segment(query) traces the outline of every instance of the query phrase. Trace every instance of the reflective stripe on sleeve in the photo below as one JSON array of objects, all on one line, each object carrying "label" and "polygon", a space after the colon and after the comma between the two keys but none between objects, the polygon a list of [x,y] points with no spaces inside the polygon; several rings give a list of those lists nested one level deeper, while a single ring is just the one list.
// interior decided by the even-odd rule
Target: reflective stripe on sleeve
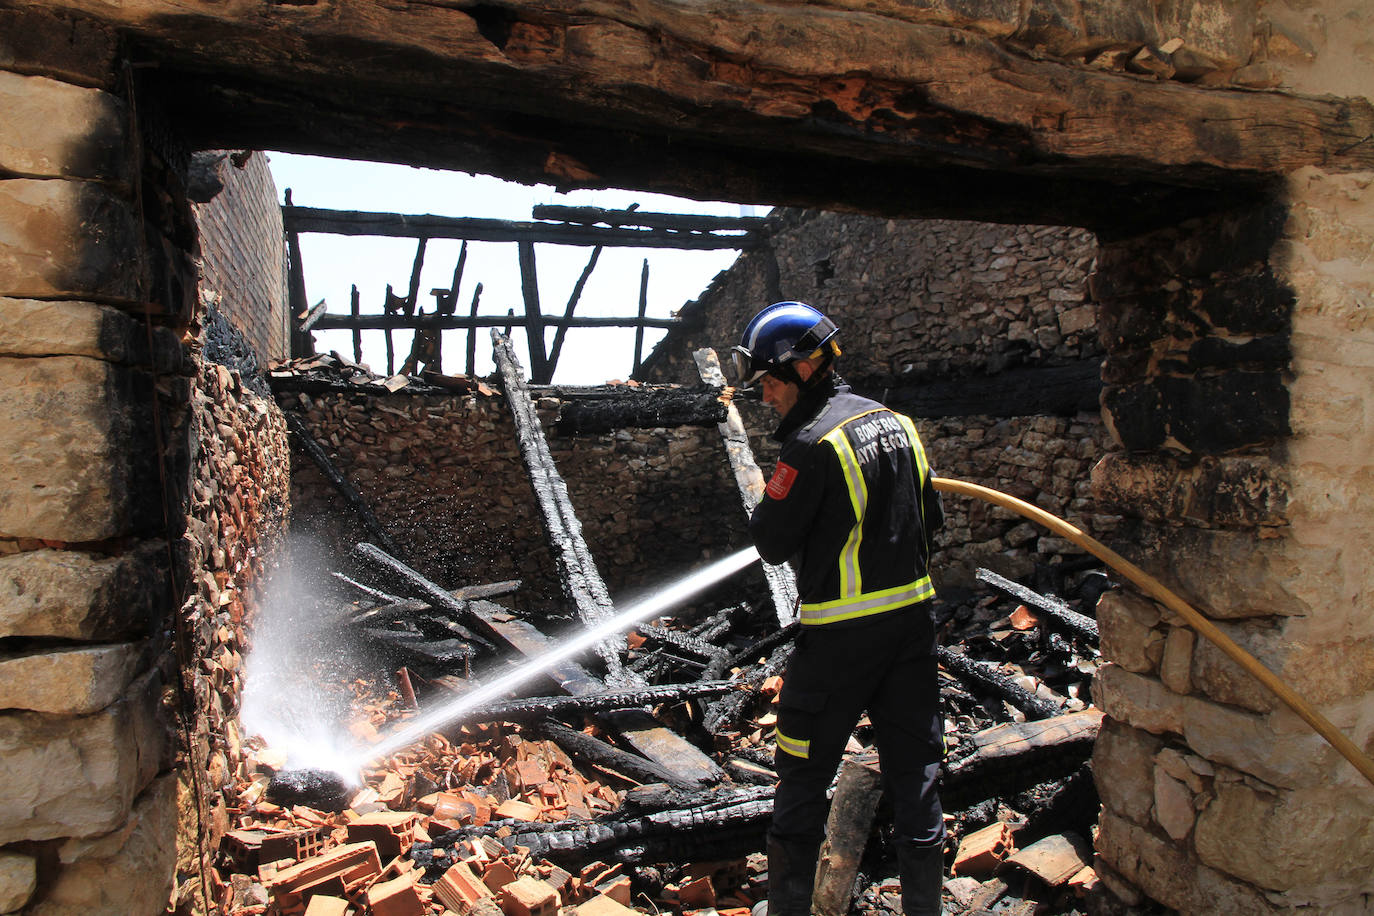
[{"label": "reflective stripe on sleeve", "polygon": [[803,759],[809,759],[809,749],[810,741],[796,739],[785,736],[782,732],[775,729],[775,735],[776,745],[778,749],[790,755]]}]

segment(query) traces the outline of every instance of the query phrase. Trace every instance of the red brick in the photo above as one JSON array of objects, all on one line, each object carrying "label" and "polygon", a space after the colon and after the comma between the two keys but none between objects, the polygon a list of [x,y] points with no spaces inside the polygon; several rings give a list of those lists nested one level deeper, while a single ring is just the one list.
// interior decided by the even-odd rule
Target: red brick
[{"label": "red brick", "polygon": [[503,887],[498,899],[505,916],[553,916],[558,910],[558,894],[552,887],[542,880],[526,875]]},{"label": "red brick", "polygon": [[390,881],[378,883],[367,891],[367,902],[374,916],[428,916],[427,908],[422,903],[414,885],[415,875],[403,875]]}]

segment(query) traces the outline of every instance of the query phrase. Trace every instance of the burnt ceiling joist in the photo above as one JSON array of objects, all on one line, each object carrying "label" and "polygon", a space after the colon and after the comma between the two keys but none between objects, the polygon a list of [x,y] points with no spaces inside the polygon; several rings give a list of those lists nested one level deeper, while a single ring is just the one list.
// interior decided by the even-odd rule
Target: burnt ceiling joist
[{"label": "burnt ceiling joist", "polygon": [[1186,215],[1308,164],[1340,170],[1374,168],[1374,111],[1367,102],[1192,87],[1038,59],[971,32],[886,15],[807,5],[742,2],[698,8],[662,0],[610,5],[586,0],[424,3],[349,2],[230,5],[204,0],[150,0],[114,6],[99,0],[44,0],[41,6],[100,21],[123,34],[147,89],[159,93],[196,144],[208,147],[272,148],[485,172],[520,181],[579,187],[618,186],[763,203],[850,209],[894,216],[942,216],[1103,226]]}]

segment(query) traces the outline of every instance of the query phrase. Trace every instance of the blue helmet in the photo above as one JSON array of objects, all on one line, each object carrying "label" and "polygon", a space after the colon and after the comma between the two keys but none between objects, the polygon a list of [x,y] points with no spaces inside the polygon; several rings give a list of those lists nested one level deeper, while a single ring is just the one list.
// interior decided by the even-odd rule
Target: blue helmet
[{"label": "blue helmet", "polygon": [[737,384],[742,387],[750,387],[765,374],[772,373],[788,380],[799,381],[791,364],[797,360],[827,355],[839,355],[839,347],[833,340],[838,331],[836,325],[817,309],[801,302],[785,301],[770,305],[758,313],[747,325],[742,335],[741,344],[733,348],[732,358]]}]

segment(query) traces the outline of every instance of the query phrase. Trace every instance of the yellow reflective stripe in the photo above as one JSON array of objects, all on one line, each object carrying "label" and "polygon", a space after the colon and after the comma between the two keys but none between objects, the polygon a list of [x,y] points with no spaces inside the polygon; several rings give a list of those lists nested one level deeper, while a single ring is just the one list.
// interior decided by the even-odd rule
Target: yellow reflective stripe
[{"label": "yellow reflective stripe", "polygon": [[912,450],[916,456],[918,473],[918,486],[929,477],[930,471],[927,458],[922,444],[914,423],[910,418],[903,414],[894,414],[907,432]]},{"label": "yellow reflective stripe", "polygon": [[775,737],[777,748],[790,755],[803,759],[809,759],[809,740],[802,740],[794,739],[784,735],[781,731],[775,729]]},{"label": "yellow reflective stripe", "polygon": [[837,557],[840,581],[840,592],[842,596],[854,596],[860,594],[862,589],[862,578],[859,563],[859,550],[862,539],[862,520],[865,514],[868,495],[866,486],[857,457],[841,425],[823,437],[823,441],[829,442],[837,454],[845,480],[851,506],[854,512],[855,523]]},{"label": "yellow reflective stripe", "polygon": [[804,625],[820,625],[874,615],[929,599],[934,595],[933,583],[928,575],[912,583],[854,597],[842,598],[816,603],[802,603],[800,610],[800,622]]}]

